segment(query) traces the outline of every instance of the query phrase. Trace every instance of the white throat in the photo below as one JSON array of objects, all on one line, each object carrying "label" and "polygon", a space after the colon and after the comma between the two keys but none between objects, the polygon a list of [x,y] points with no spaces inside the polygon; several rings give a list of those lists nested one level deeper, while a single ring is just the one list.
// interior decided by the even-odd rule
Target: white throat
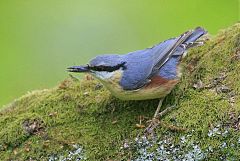
[{"label": "white throat", "polygon": [[95,74],[96,77],[103,80],[109,79],[113,76],[115,71],[111,72],[103,71],[96,71]]}]

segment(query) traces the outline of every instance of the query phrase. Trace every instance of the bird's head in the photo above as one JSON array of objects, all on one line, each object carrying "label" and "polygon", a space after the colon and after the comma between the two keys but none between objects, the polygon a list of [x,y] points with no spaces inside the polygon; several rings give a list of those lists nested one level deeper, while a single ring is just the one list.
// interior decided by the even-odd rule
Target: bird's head
[{"label": "bird's head", "polygon": [[75,66],[69,67],[68,70],[69,72],[88,73],[89,73],[98,79],[103,80],[103,81],[111,78],[118,72],[123,70],[126,68],[125,65],[126,62],[122,61],[122,59],[120,55],[101,55],[92,59],[87,65]]}]

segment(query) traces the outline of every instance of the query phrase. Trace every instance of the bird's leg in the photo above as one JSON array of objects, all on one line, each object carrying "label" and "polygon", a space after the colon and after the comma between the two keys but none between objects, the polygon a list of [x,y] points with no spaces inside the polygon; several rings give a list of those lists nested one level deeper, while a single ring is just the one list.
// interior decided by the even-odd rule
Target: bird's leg
[{"label": "bird's leg", "polygon": [[144,130],[144,134],[153,134],[155,128],[160,124],[160,125],[165,127],[171,130],[172,131],[184,131],[188,129],[184,128],[183,128],[172,125],[167,125],[162,122],[159,121],[159,117],[160,118],[167,113],[172,110],[175,106],[170,106],[165,109],[164,110],[160,112],[161,107],[162,105],[163,99],[160,99],[158,106],[152,119],[148,127]]},{"label": "bird's leg", "polygon": [[160,111],[162,105],[163,99],[160,99],[158,106],[152,119],[150,124],[149,125],[144,131],[145,135],[146,133],[151,134],[156,127],[158,126],[159,122],[158,118],[160,115],[159,111]]},{"label": "bird's leg", "polygon": [[161,117],[172,110],[175,106],[170,106],[168,107],[161,112],[157,114],[156,118],[160,118]]},{"label": "bird's leg", "polygon": [[154,115],[153,118],[153,119],[157,119],[162,105],[163,99],[160,99],[159,103],[156,110]]}]

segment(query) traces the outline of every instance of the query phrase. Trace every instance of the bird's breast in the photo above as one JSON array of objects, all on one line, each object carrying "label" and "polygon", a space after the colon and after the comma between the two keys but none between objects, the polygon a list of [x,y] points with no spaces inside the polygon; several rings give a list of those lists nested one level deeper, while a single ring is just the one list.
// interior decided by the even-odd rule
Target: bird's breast
[{"label": "bird's breast", "polygon": [[151,78],[149,83],[143,87],[139,89],[135,90],[123,90],[119,83],[121,79],[122,75],[122,71],[118,71],[114,73],[112,77],[106,80],[102,81],[102,82],[111,93],[116,97],[123,100],[142,100],[160,98],[165,97],[166,95],[170,93],[174,86],[178,83],[178,79],[169,80],[164,78],[160,76],[155,76]]}]

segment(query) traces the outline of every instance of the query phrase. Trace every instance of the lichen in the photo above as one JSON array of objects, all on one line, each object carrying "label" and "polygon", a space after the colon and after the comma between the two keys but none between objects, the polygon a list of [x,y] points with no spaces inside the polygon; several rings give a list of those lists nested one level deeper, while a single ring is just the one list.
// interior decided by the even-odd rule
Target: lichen
[{"label": "lichen", "polygon": [[[16,100],[3,108],[0,112],[0,160],[51,160],[55,158],[65,160],[75,152],[74,145],[78,145],[80,149],[79,156],[74,155],[74,159],[101,160],[144,160],[144,155],[150,154],[152,158],[148,159],[170,160],[179,157],[183,159],[208,160],[237,160],[240,156],[240,96],[240,77],[239,73],[240,69],[240,23],[222,31],[216,36],[207,41],[204,46],[191,49],[183,63],[185,69],[180,83],[176,87],[166,98],[163,104],[163,108],[175,104],[175,108],[161,119],[161,126],[157,128],[155,137],[146,138],[147,144],[138,144],[142,136],[143,127],[147,125],[147,121],[151,118],[158,104],[158,100],[138,101],[122,101],[115,98],[100,84],[88,76],[81,80],[70,77],[63,81],[56,88],[32,92]],[[174,130],[173,125],[187,130],[180,131]]]}]

